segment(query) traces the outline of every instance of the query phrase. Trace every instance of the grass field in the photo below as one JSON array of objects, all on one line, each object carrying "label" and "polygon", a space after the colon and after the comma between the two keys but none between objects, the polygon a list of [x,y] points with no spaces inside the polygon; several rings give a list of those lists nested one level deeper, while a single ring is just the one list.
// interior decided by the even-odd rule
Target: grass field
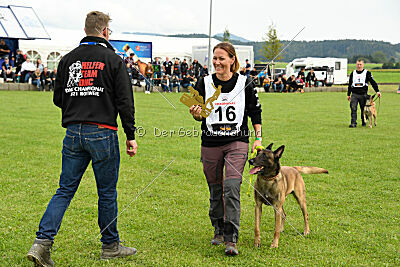
[{"label": "grass field", "polygon": [[[382,67],[382,63],[365,63],[364,65],[364,69],[365,68],[369,70],[373,70],[375,68],[380,68]],[[349,72],[350,70],[350,72],[356,69],[356,64],[354,63],[349,63],[347,66]],[[379,70],[381,69],[376,69]]]},{"label": "grass field", "polygon": [[[371,71],[373,75],[375,80],[379,83],[400,83],[400,69],[393,69],[389,70],[383,69],[372,69],[377,67],[381,67],[383,65],[380,63],[365,63],[365,68]],[[284,62],[276,62],[275,65],[276,68],[286,68],[286,67],[288,63]],[[356,64],[348,64],[348,68],[347,73],[348,75],[356,68]]]},{"label": "grass field", "polygon": [[[263,126],[264,146],[273,141],[276,146],[284,144],[286,148],[281,161],[283,165],[303,165],[323,167],[329,170],[329,175],[304,175],[306,185],[311,234],[305,239],[296,232],[304,229],[301,212],[293,197],[289,196],[285,205],[287,220],[294,228],[287,224],[277,249],[270,249],[274,228],[273,209],[264,206],[261,232],[262,248],[253,248],[254,200],[246,195],[249,177],[246,165],[242,189],[242,211],[239,247],[240,255],[233,258],[224,256],[223,247],[213,247],[208,243],[213,234],[208,215],[208,190],[200,161],[200,137],[178,136],[179,129],[199,129],[199,124],[192,119],[184,105],[179,104],[179,94],[167,94],[167,98],[176,106],[176,110],[158,94],[135,93],[137,125],[147,130],[146,135],[137,138],[139,149],[136,157],[130,159],[123,151],[124,137],[122,127],[119,132],[122,151],[118,196],[120,216],[118,222],[121,238],[138,249],[138,256],[110,261],[100,261],[100,243],[97,222],[97,198],[93,172],[89,169],[85,174],[79,189],[66,213],[54,246],[52,257],[58,266],[222,266],[301,265],[338,266],[363,265],[400,266],[400,158],[399,133],[400,95],[391,93],[383,94],[377,127],[349,129],[350,111],[345,93],[260,94],[263,111]],[[1,266],[30,266],[25,256],[34,239],[40,219],[51,197],[56,192],[61,166],[61,147],[65,131],[60,125],[60,111],[53,106],[51,93],[2,91],[0,95],[0,246]],[[172,161],[171,165],[134,201],[135,197]],[[157,129],[176,132],[166,137],[156,137]]]}]

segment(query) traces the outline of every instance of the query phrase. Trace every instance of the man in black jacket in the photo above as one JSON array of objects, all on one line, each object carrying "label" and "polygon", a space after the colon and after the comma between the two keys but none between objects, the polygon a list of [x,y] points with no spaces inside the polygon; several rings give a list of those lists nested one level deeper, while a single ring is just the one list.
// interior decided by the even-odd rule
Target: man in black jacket
[{"label": "man in black jacket", "polygon": [[[26,60],[25,56],[23,55],[22,50],[19,50],[18,48],[15,62],[16,70],[16,75],[20,75],[20,73],[22,65]],[[22,80],[21,78],[20,80]]]},{"label": "man in black jacket", "polygon": [[200,76],[200,72],[202,67],[200,63],[199,63],[197,59],[194,59],[193,63],[192,63],[195,77],[197,80]]},{"label": "man in black jacket", "polygon": [[317,87],[318,85],[317,79],[313,68],[311,68],[310,72],[307,74],[306,81],[308,84],[310,88],[312,85],[312,83],[314,83],[314,87]]},{"label": "man in black jacket", "polygon": [[186,59],[183,59],[183,62],[181,64],[181,72],[182,76],[187,74],[188,66],[187,61],[186,63]]},{"label": "man in black jacket", "polygon": [[363,113],[367,98],[368,84],[371,83],[372,87],[377,93],[378,97],[381,97],[381,94],[378,88],[378,85],[373,78],[372,74],[368,70],[364,69],[364,61],[361,59],[356,61],[356,69],[350,74],[349,81],[347,97],[348,101],[350,101],[351,115],[351,124],[348,126],[351,128],[355,128],[357,125],[357,109],[358,103],[360,106],[361,114],[362,126],[366,126],[364,119]]},{"label": "man in black jacket", "polygon": [[49,91],[53,90],[52,89],[52,81],[51,77],[52,77],[51,73],[46,66],[44,69],[42,73],[40,74],[41,86],[43,91],[45,91],[45,85],[48,84],[49,84]]},{"label": "man in black jacket", "polygon": [[58,66],[53,102],[62,109],[62,126],[67,128],[63,144],[62,157],[62,170],[59,182],[60,186],[48,205],[39,225],[36,239],[27,255],[29,260],[33,261],[40,266],[53,266],[54,262],[50,259],[50,249],[61,224],[63,216],[78,187],[83,174],[91,160],[97,186],[98,200],[98,221],[102,241],[101,259],[108,259],[136,254],[136,249],[122,246],[120,242],[117,227],[117,192],[116,187],[118,178],[120,158],[116,120],[119,113],[127,139],[126,143],[128,156],[134,156],[137,151],[135,136],[134,102],[131,83],[124,62],[115,52],[108,40],[111,32],[109,28],[110,17],[102,12],[94,11],[87,15],[85,23],[85,31],[87,36],[83,38],[79,46],[63,57]]}]

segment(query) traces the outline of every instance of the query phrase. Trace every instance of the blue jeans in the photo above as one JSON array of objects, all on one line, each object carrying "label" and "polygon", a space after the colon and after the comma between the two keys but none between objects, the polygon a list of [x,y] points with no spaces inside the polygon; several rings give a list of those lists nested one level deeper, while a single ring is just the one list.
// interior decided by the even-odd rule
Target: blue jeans
[{"label": "blue jeans", "polygon": [[273,84],[274,92],[279,92],[277,91],[282,92],[283,88],[283,84]]},{"label": "blue jeans", "polygon": [[180,92],[180,84],[178,83],[170,83],[170,92],[173,92],[173,88],[176,87],[177,87],[177,91]]},{"label": "blue jeans", "polygon": [[162,88],[164,92],[168,92],[169,91],[169,87],[167,85],[163,84],[161,84]]},{"label": "blue jeans", "polygon": [[41,83],[40,80],[34,79],[36,80],[32,80],[32,85],[35,85],[40,91],[40,87]]},{"label": "blue jeans", "polygon": [[59,182],[59,187],[49,203],[39,225],[39,230],[36,234],[38,239],[48,239],[53,240],[60,228],[63,216],[79,186],[82,176],[91,160],[96,182],[98,197],[98,224],[102,233],[101,242],[108,244],[119,241],[119,235],[117,229],[117,192],[116,188],[119,172],[120,156],[117,132],[106,128],[100,128],[96,125],[84,124],[73,124],[68,126],[63,143],[62,156],[62,170]]},{"label": "blue jeans", "polygon": [[187,88],[192,85],[189,83],[185,83],[181,85],[183,86],[182,87],[186,89]]},{"label": "blue jeans", "polygon": [[150,90],[152,83],[152,79],[147,77],[146,76],[145,82],[146,82],[145,86],[145,90],[147,91],[151,91]]}]

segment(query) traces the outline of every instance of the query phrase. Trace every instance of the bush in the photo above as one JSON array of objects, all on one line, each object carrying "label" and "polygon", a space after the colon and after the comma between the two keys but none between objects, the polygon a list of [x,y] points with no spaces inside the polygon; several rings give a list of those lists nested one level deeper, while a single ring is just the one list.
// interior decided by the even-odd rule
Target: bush
[{"label": "bush", "polygon": [[383,63],[382,68],[383,69],[394,69],[395,68],[395,64],[393,63]]}]

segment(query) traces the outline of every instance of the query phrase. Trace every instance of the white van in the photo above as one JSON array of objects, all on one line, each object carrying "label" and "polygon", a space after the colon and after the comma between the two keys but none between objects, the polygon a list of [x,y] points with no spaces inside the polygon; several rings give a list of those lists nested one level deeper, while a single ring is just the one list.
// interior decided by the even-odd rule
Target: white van
[{"label": "white van", "polygon": [[316,75],[317,80],[326,86],[330,86],[334,84],[344,84],[348,83],[347,70],[347,58],[324,58],[309,57],[305,58],[301,58],[295,59],[287,65],[286,70],[286,74],[288,77],[293,74],[297,77],[299,71],[303,68],[305,69],[305,76],[313,68]]}]

